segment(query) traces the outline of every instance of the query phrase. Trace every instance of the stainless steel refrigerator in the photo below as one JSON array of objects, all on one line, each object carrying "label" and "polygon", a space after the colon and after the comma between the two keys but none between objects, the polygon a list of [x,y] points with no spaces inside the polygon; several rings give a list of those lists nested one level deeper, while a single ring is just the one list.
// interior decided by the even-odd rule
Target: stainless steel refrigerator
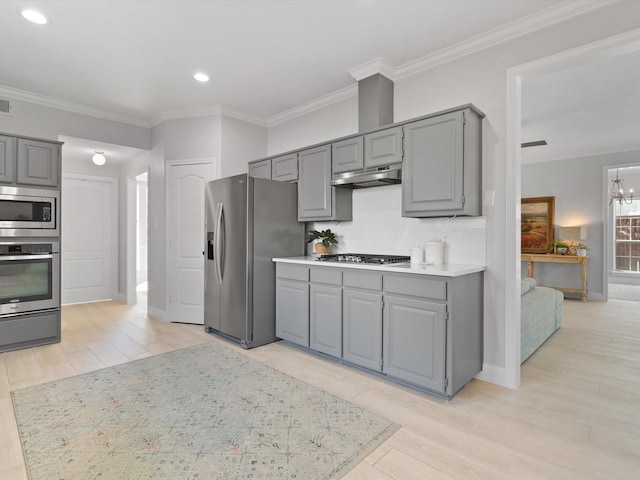
[{"label": "stainless steel refrigerator", "polygon": [[205,331],[218,333],[239,341],[242,348],[252,348],[275,341],[275,268],[272,258],[304,255],[304,223],[297,222],[297,185],[288,183],[256,178],[244,174],[208,182],[206,189],[205,221],[206,243],[204,315]]}]

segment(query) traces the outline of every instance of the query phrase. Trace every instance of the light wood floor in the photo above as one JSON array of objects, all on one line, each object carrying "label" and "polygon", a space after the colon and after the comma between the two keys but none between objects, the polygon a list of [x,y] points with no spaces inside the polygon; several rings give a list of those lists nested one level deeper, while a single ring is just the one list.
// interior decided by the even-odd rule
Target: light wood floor
[{"label": "light wood floor", "polygon": [[[640,303],[619,301],[582,303],[567,300],[564,311],[564,326],[522,366],[522,386],[515,391],[474,380],[448,403],[300,351],[280,342],[248,351],[237,350],[311,384],[351,401],[402,425],[395,434],[344,478],[348,480],[475,479],[640,479]],[[26,476],[9,391],[16,389],[195,344],[212,341],[229,343],[204,333],[201,326],[162,323],[147,317],[143,308],[111,302],[72,306],[63,308],[63,341],[59,344],[0,354],[0,480],[26,480]]]}]

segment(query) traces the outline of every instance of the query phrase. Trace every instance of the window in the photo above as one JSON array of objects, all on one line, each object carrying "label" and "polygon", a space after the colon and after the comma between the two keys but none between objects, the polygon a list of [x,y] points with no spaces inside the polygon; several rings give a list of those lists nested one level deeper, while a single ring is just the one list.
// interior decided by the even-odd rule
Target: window
[{"label": "window", "polygon": [[640,201],[635,199],[629,204],[625,204],[621,205],[614,201],[614,240],[615,244],[614,251],[615,258],[614,267],[615,271],[640,273]]}]

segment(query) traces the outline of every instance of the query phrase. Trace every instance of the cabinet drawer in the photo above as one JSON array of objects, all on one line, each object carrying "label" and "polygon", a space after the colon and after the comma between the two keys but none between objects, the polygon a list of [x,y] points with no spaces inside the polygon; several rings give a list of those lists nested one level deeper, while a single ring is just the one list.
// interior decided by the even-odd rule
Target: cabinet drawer
[{"label": "cabinet drawer", "polygon": [[282,278],[301,281],[305,282],[309,280],[309,268],[305,266],[277,263],[276,266],[276,274],[277,278]]},{"label": "cabinet drawer", "polygon": [[343,285],[346,287],[375,290],[379,291],[382,290],[382,273],[376,272],[371,272],[348,270],[343,271]]},{"label": "cabinet drawer", "polygon": [[406,276],[384,275],[384,288],[385,292],[411,296],[436,299],[445,301],[447,298],[446,282],[444,281],[425,278],[418,276]]},{"label": "cabinet drawer", "polygon": [[310,281],[313,283],[320,283],[334,285],[342,285],[342,272],[340,269],[332,268],[312,268],[310,271]]}]

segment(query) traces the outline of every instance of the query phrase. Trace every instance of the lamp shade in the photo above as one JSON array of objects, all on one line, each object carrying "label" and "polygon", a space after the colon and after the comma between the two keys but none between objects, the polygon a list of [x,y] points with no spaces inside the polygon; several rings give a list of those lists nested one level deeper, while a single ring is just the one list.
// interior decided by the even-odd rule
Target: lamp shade
[{"label": "lamp shade", "polygon": [[580,240],[584,238],[582,235],[584,229],[578,226],[576,227],[559,227],[559,239],[562,240],[572,241],[576,241]]}]

